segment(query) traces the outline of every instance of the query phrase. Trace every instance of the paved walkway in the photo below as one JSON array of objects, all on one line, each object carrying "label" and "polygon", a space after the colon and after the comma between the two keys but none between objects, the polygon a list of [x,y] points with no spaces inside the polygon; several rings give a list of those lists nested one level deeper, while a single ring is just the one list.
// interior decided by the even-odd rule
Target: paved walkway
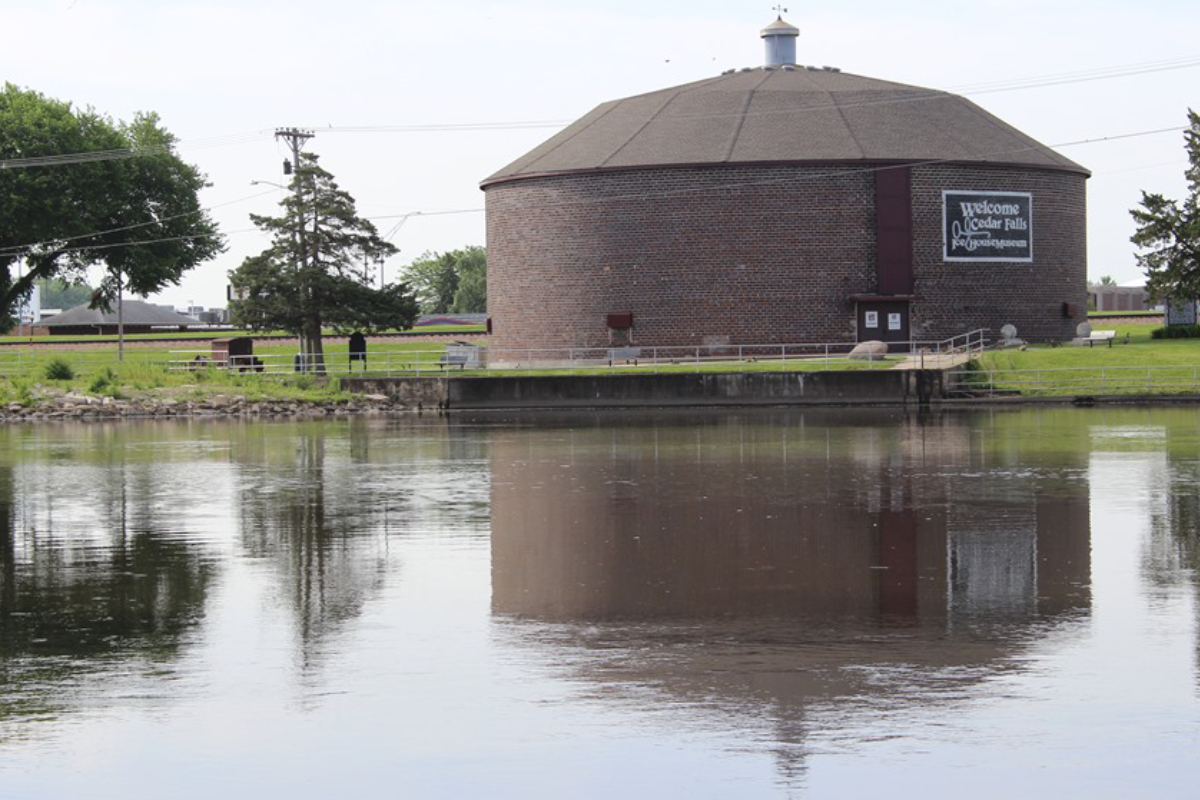
[{"label": "paved walkway", "polygon": [[891,368],[901,370],[908,369],[947,369],[959,366],[971,360],[975,353],[962,352],[964,353],[932,354],[913,354]]}]

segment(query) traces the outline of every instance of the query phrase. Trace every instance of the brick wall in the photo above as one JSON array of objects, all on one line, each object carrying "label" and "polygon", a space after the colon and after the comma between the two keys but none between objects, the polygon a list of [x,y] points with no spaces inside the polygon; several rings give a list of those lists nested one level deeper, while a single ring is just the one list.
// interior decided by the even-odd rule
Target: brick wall
[{"label": "brick wall", "polygon": [[[1031,341],[1073,338],[1076,326],[1086,320],[1087,287],[1085,178],[1079,174],[1025,169],[943,165],[930,165],[913,168],[913,224],[915,295],[911,321],[914,338],[941,339],[978,327],[990,328],[997,334],[1006,323],[1015,325],[1019,337]],[[1033,262],[943,262],[942,217],[942,190],[947,189],[1032,193]],[[1077,308],[1077,317],[1065,318],[1061,310],[1065,302]]]},{"label": "brick wall", "polygon": [[[625,345],[626,337],[611,335],[605,323],[609,313],[633,312],[632,345],[700,344],[721,340],[737,343],[792,343],[854,340],[854,294],[876,292],[874,174],[860,167],[800,166],[717,166],[704,168],[667,168],[529,178],[490,185],[486,190],[489,304],[493,325],[492,348]],[[1013,321],[1025,338],[1068,337],[1077,321],[1061,320],[1061,303],[1067,301],[1086,306],[1083,177],[1065,173],[938,166],[913,168],[914,278],[913,330],[917,336],[946,337],[979,326],[996,328]],[[1035,263],[961,266],[941,263],[941,188],[1034,192]]]}]

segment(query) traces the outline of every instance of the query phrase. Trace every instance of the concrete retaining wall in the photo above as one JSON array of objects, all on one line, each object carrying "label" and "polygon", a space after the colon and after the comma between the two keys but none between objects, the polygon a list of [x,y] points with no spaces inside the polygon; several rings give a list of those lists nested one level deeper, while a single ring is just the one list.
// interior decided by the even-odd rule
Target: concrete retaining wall
[{"label": "concrete retaining wall", "polygon": [[385,395],[410,407],[465,409],[568,408],[696,406],[807,405],[902,405],[941,400],[944,394],[944,375],[934,370],[883,370],[877,371],[747,373],[725,374],[658,374],[586,376],[534,376],[397,379],[349,379],[342,382],[348,391]]},{"label": "concrete retaining wall", "polygon": [[442,408],[446,406],[448,378],[440,377],[435,378],[341,378],[341,385],[346,391],[362,395],[375,395],[384,396],[408,408]]}]

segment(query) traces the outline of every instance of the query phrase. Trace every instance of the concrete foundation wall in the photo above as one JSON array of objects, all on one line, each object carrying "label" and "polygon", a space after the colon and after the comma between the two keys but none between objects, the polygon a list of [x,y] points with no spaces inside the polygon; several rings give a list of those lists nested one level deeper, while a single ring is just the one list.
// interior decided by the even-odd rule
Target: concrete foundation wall
[{"label": "concrete foundation wall", "polygon": [[882,371],[803,373],[671,374],[591,376],[526,376],[471,378],[397,379],[353,379],[342,382],[349,391],[386,395],[412,408],[483,409],[642,407],[698,406],[915,404],[939,399],[944,395],[943,373],[930,370],[892,370]]}]

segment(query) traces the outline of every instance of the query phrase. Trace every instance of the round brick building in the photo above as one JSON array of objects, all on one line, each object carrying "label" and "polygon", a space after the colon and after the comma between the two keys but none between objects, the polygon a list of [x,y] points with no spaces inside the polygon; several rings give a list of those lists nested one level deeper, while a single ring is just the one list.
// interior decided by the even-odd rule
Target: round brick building
[{"label": "round brick building", "polygon": [[486,198],[489,307],[493,353],[518,348],[586,347],[940,340],[976,329],[1015,325],[1022,339],[1038,340],[1071,338],[1086,306],[1085,170],[960,96],[793,63],[795,28],[779,20],[764,31],[770,64],[604,104],[483,182]]}]

